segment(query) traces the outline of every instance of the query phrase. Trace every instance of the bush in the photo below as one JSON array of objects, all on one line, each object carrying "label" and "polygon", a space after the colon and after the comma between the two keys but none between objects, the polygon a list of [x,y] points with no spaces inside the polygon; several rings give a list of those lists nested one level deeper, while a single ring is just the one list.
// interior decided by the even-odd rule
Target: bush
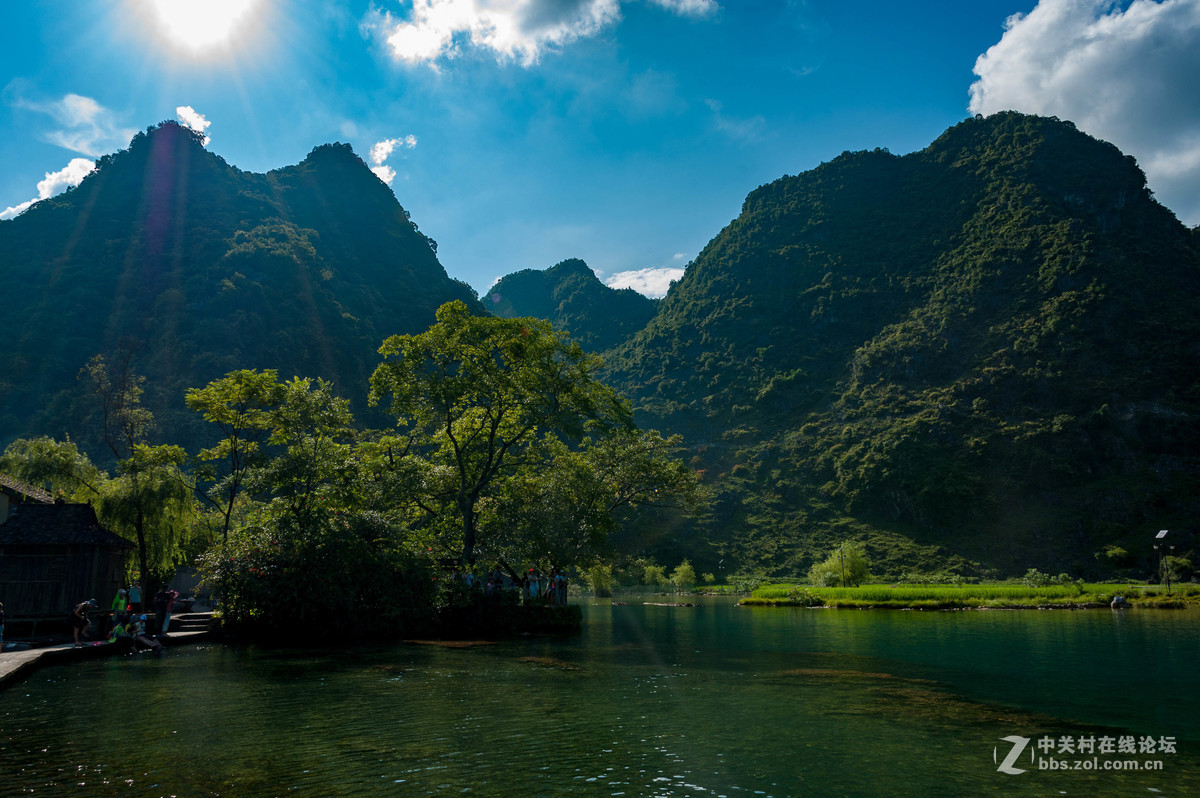
[{"label": "bush", "polygon": [[376,512],[330,513],[302,523],[290,516],[266,519],[265,523],[230,534],[228,546],[216,546],[199,559],[203,579],[220,595],[225,626],[267,636],[342,637],[349,635],[400,635],[433,619],[437,603],[436,583],[428,559],[408,553],[398,544],[399,534]]},{"label": "bush", "polygon": [[611,597],[614,583],[613,565],[609,564],[596,564],[582,571],[582,577],[594,595],[598,597]]},{"label": "bush", "polygon": [[825,561],[813,565],[809,572],[809,581],[812,585],[820,587],[843,586],[857,586],[870,579],[869,562],[861,543],[844,543],[833,550]]},{"label": "bush", "polygon": [[736,593],[751,593],[766,581],[764,577],[759,575],[734,575],[728,580]]},{"label": "bush", "polygon": [[689,590],[696,584],[696,575],[693,567],[686,558],[681,564],[674,569],[671,576],[671,582],[676,589],[683,591]]},{"label": "bush", "polygon": [[667,585],[669,581],[664,568],[657,565],[647,565],[643,571],[643,583],[648,586],[652,586],[661,589]]},{"label": "bush", "polygon": [[788,592],[788,600],[800,606],[809,607],[820,607],[825,605],[825,601],[818,595],[810,592],[807,588],[797,587]]},{"label": "bush", "polygon": [[1022,584],[1028,587],[1043,587],[1055,585],[1059,585],[1072,587],[1078,595],[1084,592],[1084,583],[1082,579],[1072,579],[1067,573],[1061,573],[1057,576],[1051,576],[1041,572],[1034,568],[1030,568],[1022,578]]}]

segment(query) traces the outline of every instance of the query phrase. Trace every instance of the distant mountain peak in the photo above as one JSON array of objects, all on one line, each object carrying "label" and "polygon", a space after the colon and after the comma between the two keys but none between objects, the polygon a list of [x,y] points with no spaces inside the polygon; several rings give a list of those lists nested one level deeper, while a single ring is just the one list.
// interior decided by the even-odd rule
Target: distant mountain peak
[{"label": "distant mountain peak", "polygon": [[604,351],[626,340],[643,327],[653,317],[657,302],[632,291],[612,289],[601,282],[592,269],[582,259],[572,258],[560,262],[544,271],[527,269],[506,276],[492,288],[484,304],[496,314],[506,318],[529,316],[545,319],[566,330],[584,347],[593,351]]}]

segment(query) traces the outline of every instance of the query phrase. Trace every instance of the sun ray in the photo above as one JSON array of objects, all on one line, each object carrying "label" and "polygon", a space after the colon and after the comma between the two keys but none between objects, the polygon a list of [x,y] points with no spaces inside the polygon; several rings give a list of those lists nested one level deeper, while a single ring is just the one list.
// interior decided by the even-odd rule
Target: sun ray
[{"label": "sun ray", "polygon": [[258,0],[170,0],[152,0],[152,6],[163,33],[168,39],[193,51],[203,51],[228,45],[243,24],[249,21]]}]

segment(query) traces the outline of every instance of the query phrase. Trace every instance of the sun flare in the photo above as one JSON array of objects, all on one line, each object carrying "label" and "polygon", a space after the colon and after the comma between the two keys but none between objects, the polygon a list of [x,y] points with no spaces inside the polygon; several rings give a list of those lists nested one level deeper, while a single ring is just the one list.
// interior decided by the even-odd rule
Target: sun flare
[{"label": "sun flare", "polygon": [[152,6],[166,36],[172,41],[195,51],[207,50],[229,44],[242,23],[247,21],[258,0],[152,0]]}]

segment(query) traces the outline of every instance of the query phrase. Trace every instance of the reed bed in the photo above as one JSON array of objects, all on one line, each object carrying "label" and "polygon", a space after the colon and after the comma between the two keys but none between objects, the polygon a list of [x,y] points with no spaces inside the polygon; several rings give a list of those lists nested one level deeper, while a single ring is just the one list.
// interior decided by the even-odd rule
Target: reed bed
[{"label": "reed bed", "polygon": [[818,606],[852,608],[870,607],[889,608],[944,609],[986,607],[1107,606],[1114,596],[1123,596],[1131,603],[1152,606],[1180,606],[1200,602],[1200,587],[1193,585],[1179,585],[1168,598],[1165,588],[1114,583],[1077,584],[1035,586],[1021,584],[895,585],[878,584],[855,587],[809,587],[793,584],[775,584],[759,586],[742,604],[752,605]]}]

